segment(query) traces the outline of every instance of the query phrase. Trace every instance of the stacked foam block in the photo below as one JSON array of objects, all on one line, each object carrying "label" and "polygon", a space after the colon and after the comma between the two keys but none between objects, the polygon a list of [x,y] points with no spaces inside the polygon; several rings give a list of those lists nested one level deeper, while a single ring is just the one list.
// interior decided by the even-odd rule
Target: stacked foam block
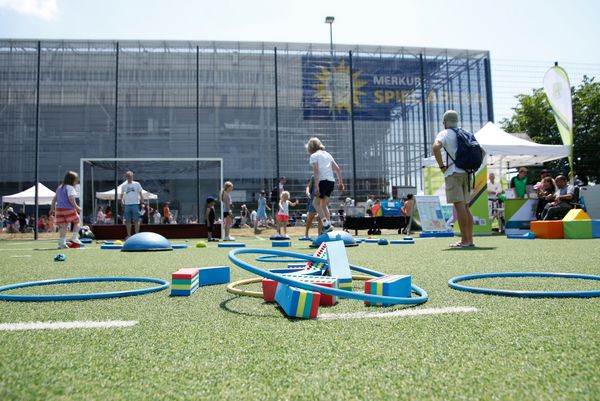
[{"label": "stacked foam block", "polygon": [[600,238],[600,220],[592,220],[588,214],[581,209],[573,209],[560,221],[535,221],[531,222],[531,231],[535,234],[537,238],[554,239],[581,239]]},{"label": "stacked foam block", "polygon": [[[377,295],[384,296],[403,297],[407,298],[411,296],[411,275],[389,275],[372,279],[365,282],[365,288],[364,290],[365,294]],[[388,306],[393,305],[393,303],[374,303],[378,306]],[[366,306],[370,306],[371,302],[365,301]]]},{"label": "stacked foam block", "polygon": [[199,285],[199,277],[197,268],[184,268],[172,273],[171,296],[190,296],[198,289]]},{"label": "stacked foam block", "polygon": [[230,281],[230,270],[228,266],[217,266],[213,267],[189,268],[180,269],[172,274],[171,296],[190,296],[197,290],[199,286],[203,286],[227,283]]},{"label": "stacked foam block", "polygon": [[279,282],[275,295],[275,300],[285,312],[287,316],[306,319],[311,318],[316,318],[318,314],[318,310],[321,294],[316,292],[308,291],[294,287]]},{"label": "stacked foam block", "polygon": [[[284,274],[285,277],[291,278],[300,281],[318,285],[331,288],[339,288],[338,281],[335,277],[292,274]],[[277,281],[269,279],[263,279],[262,282],[263,298],[265,302],[274,302],[277,288],[279,283]],[[320,301],[320,306],[329,306],[337,304],[337,297],[329,295],[321,294]]]}]

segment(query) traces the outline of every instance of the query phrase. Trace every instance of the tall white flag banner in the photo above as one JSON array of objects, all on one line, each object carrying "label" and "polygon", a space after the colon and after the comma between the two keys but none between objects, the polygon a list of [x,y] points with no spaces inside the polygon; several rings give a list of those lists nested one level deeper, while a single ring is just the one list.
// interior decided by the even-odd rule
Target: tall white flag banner
[{"label": "tall white flag banner", "polygon": [[573,122],[572,103],[571,88],[568,76],[566,72],[562,67],[554,66],[547,71],[544,77],[543,83],[545,92],[554,113],[554,115],[564,145],[570,146],[570,152],[569,161],[571,173],[573,175]]}]

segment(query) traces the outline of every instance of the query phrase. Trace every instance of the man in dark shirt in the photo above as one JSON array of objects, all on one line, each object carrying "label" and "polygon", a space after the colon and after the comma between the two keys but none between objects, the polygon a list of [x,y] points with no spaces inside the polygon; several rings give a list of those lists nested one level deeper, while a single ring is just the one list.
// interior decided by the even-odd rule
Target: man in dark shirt
[{"label": "man in dark shirt", "polygon": [[575,189],[572,185],[568,185],[566,177],[562,175],[558,175],[555,179],[557,190],[552,197],[551,202],[546,205],[542,213],[543,220],[555,220],[562,219],[573,207],[573,203],[577,201],[575,193]]}]

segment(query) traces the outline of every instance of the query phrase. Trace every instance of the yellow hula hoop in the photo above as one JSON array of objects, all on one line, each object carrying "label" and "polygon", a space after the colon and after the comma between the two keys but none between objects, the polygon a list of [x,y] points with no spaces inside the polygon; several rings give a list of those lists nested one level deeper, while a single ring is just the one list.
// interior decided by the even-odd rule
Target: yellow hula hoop
[{"label": "yellow hula hoop", "polygon": [[[257,291],[243,290],[236,287],[258,283],[262,283],[262,277],[257,278],[253,278],[236,281],[229,284],[226,289],[228,292],[235,295],[252,297],[257,298],[263,298],[263,291]],[[363,275],[352,275],[352,280],[362,281],[366,281],[375,278],[375,277]]]}]

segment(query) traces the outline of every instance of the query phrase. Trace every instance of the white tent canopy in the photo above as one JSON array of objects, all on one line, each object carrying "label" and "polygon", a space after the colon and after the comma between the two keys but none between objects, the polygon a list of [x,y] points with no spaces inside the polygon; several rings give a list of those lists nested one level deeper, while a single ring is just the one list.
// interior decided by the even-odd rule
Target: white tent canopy
[{"label": "white tent canopy", "polygon": [[487,153],[488,166],[496,168],[511,166],[521,166],[538,165],[550,161],[563,158],[568,157],[569,153],[569,147],[562,145],[554,145],[540,144],[519,138],[506,132],[492,122],[488,122],[484,127],[475,134],[477,140]]},{"label": "white tent canopy", "polygon": [[[515,166],[521,166],[538,165],[550,161],[563,158],[569,156],[569,147],[562,145],[552,145],[540,144],[522,139],[508,133],[497,126],[493,122],[489,122],[475,134],[477,140],[486,153],[488,167],[494,169],[498,169]],[[436,164],[434,156],[423,160],[423,166],[435,166]]]},{"label": "white tent canopy", "polygon": [[[96,198],[104,200],[114,200],[115,194],[115,190],[113,189],[108,191],[102,192],[96,192]],[[158,195],[149,192],[145,190],[142,190],[142,193],[144,200],[153,200],[158,199]],[[117,196],[120,200],[122,191],[122,186],[128,182],[124,181],[122,184],[117,187]]]},{"label": "white tent canopy", "polygon": [[[10,203],[22,205],[35,205],[35,185],[21,192],[12,195],[2,196],[2,203]],[[50,205],[55,195],[55,193],[43,184],[38,182],[38,205]]]}]

